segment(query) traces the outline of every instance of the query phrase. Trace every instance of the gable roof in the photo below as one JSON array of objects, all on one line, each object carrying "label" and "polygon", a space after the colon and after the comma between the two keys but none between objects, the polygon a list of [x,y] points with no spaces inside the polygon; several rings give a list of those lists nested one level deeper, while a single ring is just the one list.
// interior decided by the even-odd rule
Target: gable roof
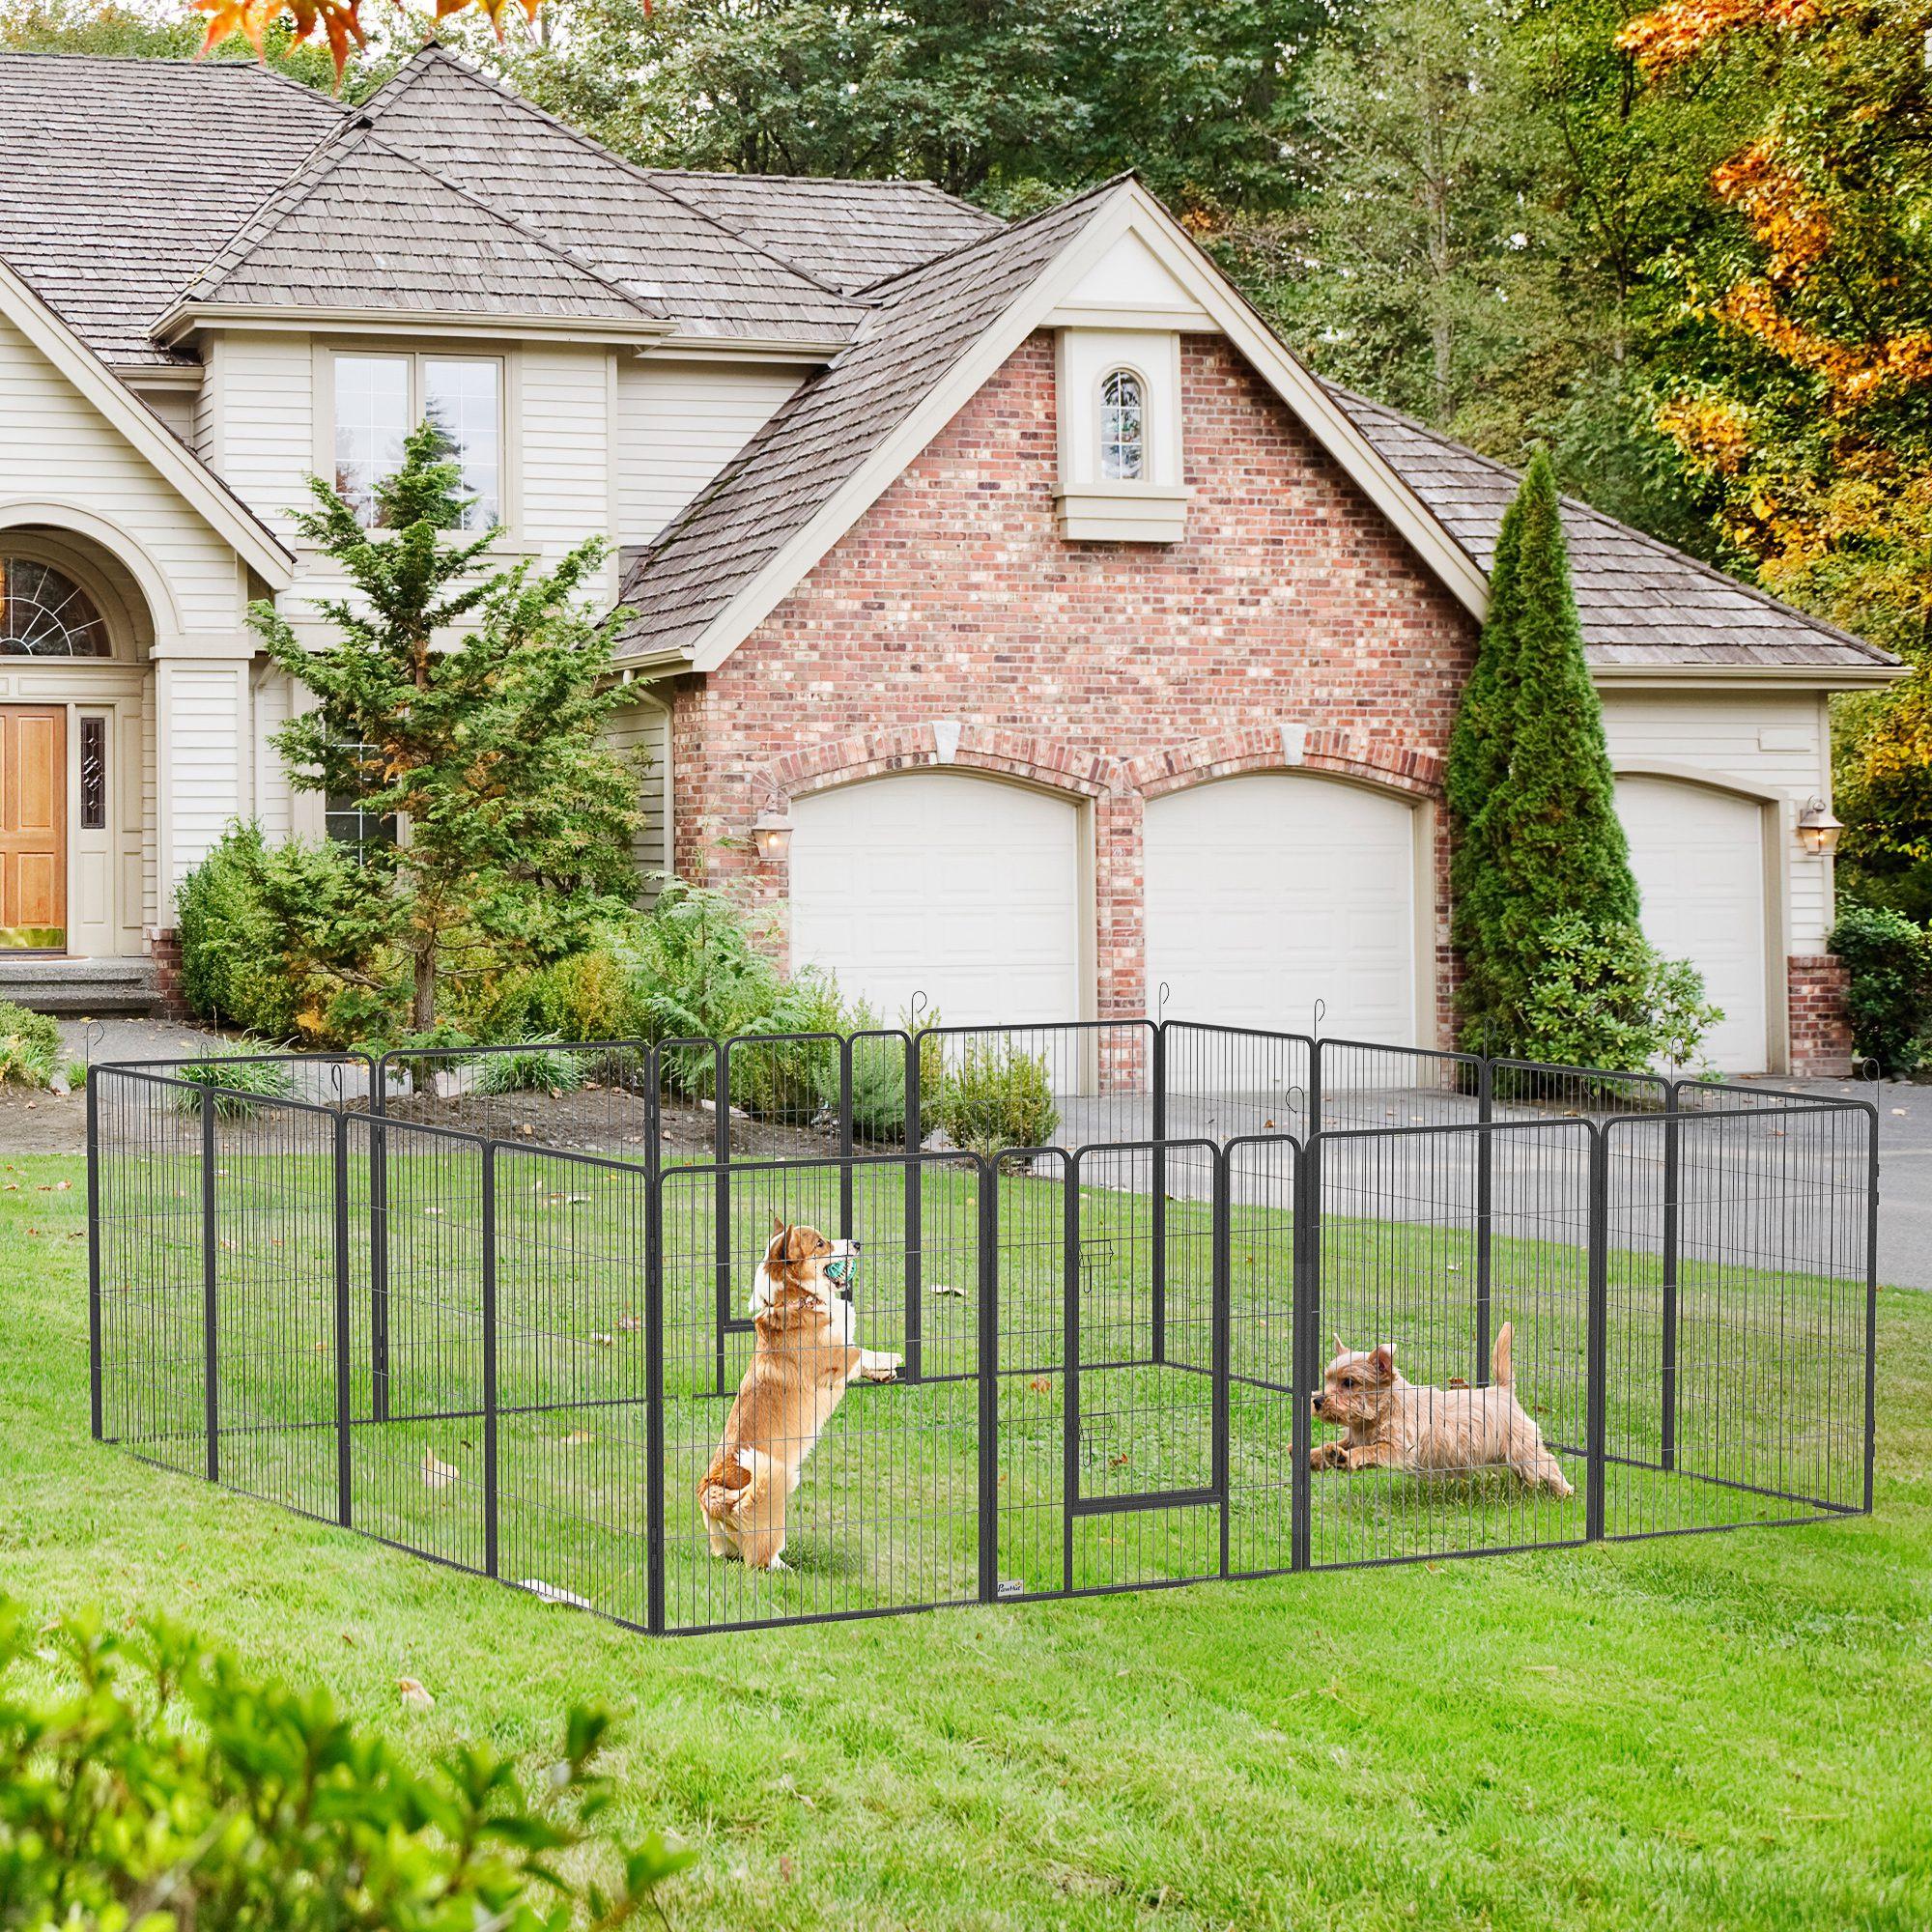
[{"label": "gable roof", "polygon": [[826,285],[851,295],[1004,228],[1004,220],[923,181],[838,179],[740,174],[651,168],[649,180]]},{"label": "gable roof", "polygon": [[286,588],[293,577],[294,554],[108,370],[31,284],[6,262],[0,259],[0,310],[29,342],[235,552],[243,562],[275,590]]},{"label": "gable roof", "polygon": [[604,273],[404,155],[357,125],[324,147],[247,221],[186,288],[156,332],[167,334],[170,321],[211,306],[292,305],[312,310],[342,308],[472,314],[624,323],[657,333],[669,327],[656,308]]},{"label": "gable roof", "polygon": [[163,364],[176,358],[153,341],[150,328],[172,296],[344,119],[342,106],[249,63],[212,60],[204,63],[0,53],[0,117],[6,164],[0,167],[0,251],[103,359],[114,365]]},{"label": "gable roof", "polygon": [[1107,248],[1131,230],[1269,383],[1456,596],[1478,614],[1487,603],[1487,581],[1320,384],[1287,351],[1134,178],[1125,175],[869,290],[870,312],[852,343],[794,394],[718,478],[634,560],[623,584],[619,654],[654,658],[686,657],[700,670],[719,663],[806,573]]},{"label": "gable roof", "polygon": [[686,333],[722,339],[748,338],[820,347],[842,343],[860,323],[863,308],[658,185],[639,169],[480,74],[439,46],[430,46],[414,58],[361,109],[385,146],[464,185],[487,204],[622,283]]},{"label": "gable roof", "polygon": [[905,275],[883,290],[853,342],[821,372],[805,383],[709,486],[634,563],[620,596],[627,614],[619,635],[618,653],[691,650],[738,591],[753,582],[964,354],[1084,225],[1104,188],[1001,232],[983,243]]},{"label": "gable roof", "polygon": [[[1612,675],[1703,668],[1721,671],[1835,668],[1861,682],[1859,672],[1889,677],[1899,659],[1606,516],[1573,497],[1563,498],[1563,522],[1586,648],[1593,669]],[[1468,449],[1392,410],[1330,384],[1336,399],[1487,574],[1492,564],[1502,517],[1520,483],[1520,472]]]}]

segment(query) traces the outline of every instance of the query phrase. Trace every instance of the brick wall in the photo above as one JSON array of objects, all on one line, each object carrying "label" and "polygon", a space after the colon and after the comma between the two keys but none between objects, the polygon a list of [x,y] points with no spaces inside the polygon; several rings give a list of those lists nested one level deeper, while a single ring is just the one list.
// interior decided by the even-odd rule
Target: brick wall
[{"label": "brick wall", "polygon": [[1846,967],[1833,955],[1793,955],[1787,960],[1791,1073],[1827,1077],[1847,1075],[1852,1067],[1853,1038],[1844,1009],[1849,977]]},{"label": "brick wall", "polygon": [[[1211,778],[1282,766],[1282,724],[1307,726],[1304,765],[1435,798],[1449,726],[1474,644],[1474,624],[1287,410],[1219,337],[1185,337],[1181,363],[1189,521],[1178,545],[1066,545],[1055,529],[1056,432],[1051,337],[1027,341],[789,597],[717,672],[671,686],[679,871],[781,907],[786,876],[738,841],[768,800],[939,760],[935,720],[961,724],[954,766],[1012,776],[1092,801],[1096,834],[1095,945],[1100,1016],[1142,1011],[1141,810],[1147,797]],[[1437,814],[1437,951],[1447,937],[1441,908],[1446,859]]]}]

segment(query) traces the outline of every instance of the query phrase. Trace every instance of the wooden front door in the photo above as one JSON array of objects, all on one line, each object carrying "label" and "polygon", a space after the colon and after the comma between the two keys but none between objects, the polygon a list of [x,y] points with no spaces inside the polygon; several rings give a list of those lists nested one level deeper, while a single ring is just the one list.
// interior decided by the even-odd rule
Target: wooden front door
[{"label": "wooden front door", "polygon": [[0,706],[0,951],[64,951],[66,942],[66,712],[59,706]]}]

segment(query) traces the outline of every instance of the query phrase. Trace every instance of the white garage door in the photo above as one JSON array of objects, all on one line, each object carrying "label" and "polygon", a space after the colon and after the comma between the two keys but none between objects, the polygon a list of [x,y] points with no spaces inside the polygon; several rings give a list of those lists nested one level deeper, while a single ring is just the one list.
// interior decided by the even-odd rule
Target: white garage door
[{"label": "white garage door", "polygon": [[1321,1031],[1328,1035],[1405,1044],[1415,1040],[1415,811],[1402,801],[1364,788],[1302,774],[1268,774],[1213,782],[1150,801],[1145,818],[1147,954],[1151,1010],[1167,983],[1166,1017],[1307,1033],[1317,999],[1326,1003]]},{"label": "white garage door", "polygon": [[1066,802],[999,781],[955,774],[898,775],[815,795],[795,803],[791,853],[791,952],[794,965],[814,963],[833,971],[847,997],[863,998],[891,1025],[919,991],[950,1025],[1071,1021],[1082,1016],[1079,960],[1079,813]]},{"label": "white garage door", "polygon": [[1767,1022],[1767,961],[1762,812],[1758,805],[1734,795],[1666,779],[1631,777],[1617,780],[1616,797],[1640,892],[1642,925],[1651,942],[1668,956],[1689,958],[1704,975],[1708,996],[1726,1017],[1706,1036],[1702,1049],[1716,1068],[1733,1072],[1763,1071],[1769,1064]]}]

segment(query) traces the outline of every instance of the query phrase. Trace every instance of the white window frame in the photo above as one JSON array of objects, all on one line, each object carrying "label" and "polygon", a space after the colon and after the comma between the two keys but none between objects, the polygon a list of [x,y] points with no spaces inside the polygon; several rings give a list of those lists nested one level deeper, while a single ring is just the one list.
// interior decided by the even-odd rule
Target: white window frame
[{"label": "white window frame", "polygon": [[[486,362],[496,365],[497,424],[496,524],[508,534],[515,529],[512,449],[509,426],[514,416],[512,391],[517,372],[514,356],[500,350],[459,347],[425,349],[373,341],[337,342],[319,350],[317,426],[316,433],[317,472],[331,479],[336,475],[336,364],[343,358],[400,361],[408,364],[408,435],[423,421],[427,395],[427,367],[436,362]],[[470,527],[479,532],[488,525],[480,524]]]}]

